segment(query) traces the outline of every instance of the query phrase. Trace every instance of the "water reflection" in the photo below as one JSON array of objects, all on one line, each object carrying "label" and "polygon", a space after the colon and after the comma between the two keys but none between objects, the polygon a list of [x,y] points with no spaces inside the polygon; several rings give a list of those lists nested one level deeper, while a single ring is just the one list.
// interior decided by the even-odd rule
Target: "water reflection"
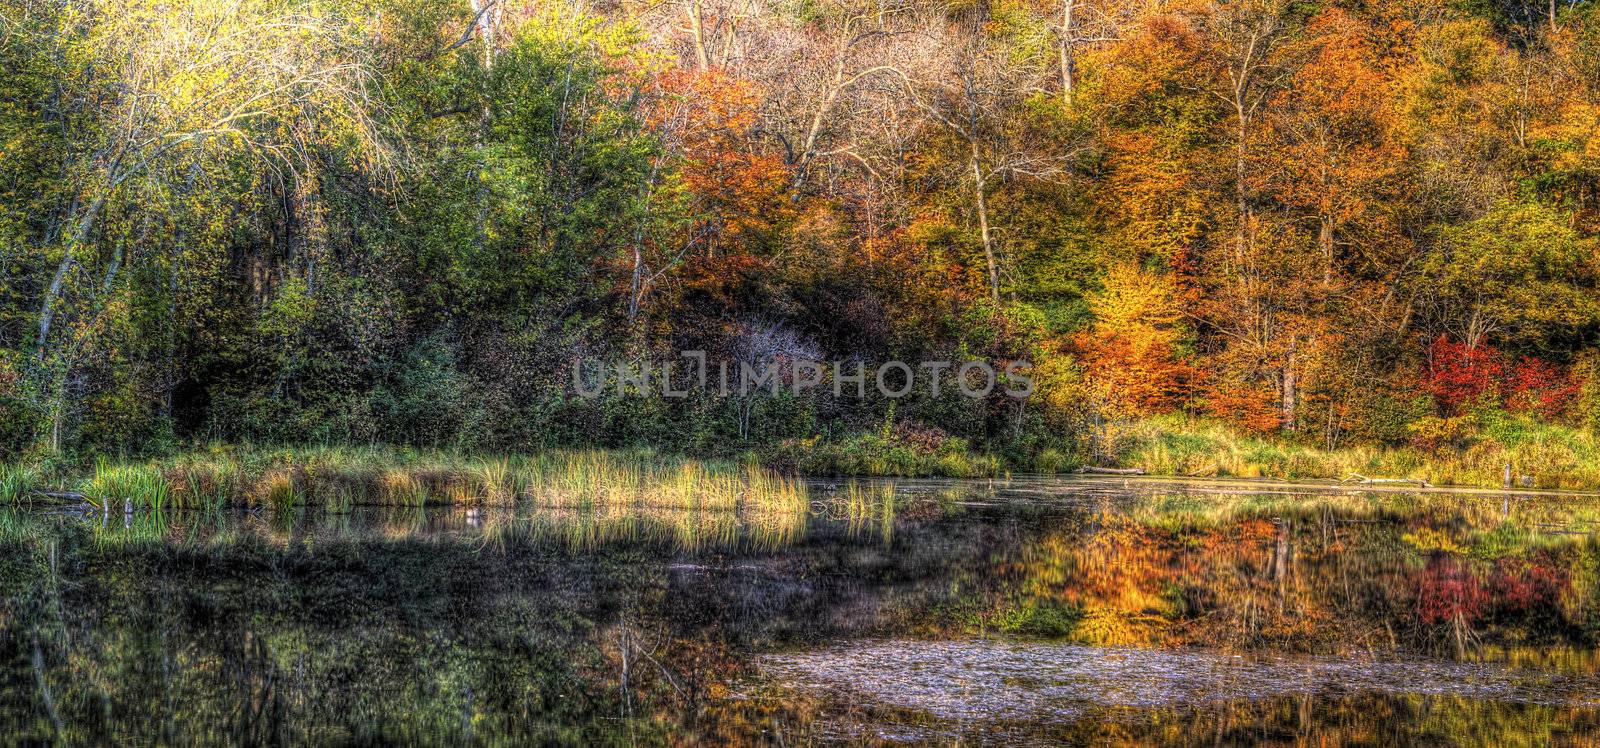
[{"label": "water reflection", "polygon": [[1592,498],[1399,493],[1327,494],[1033,479],[1012,481],[819,482],[773,499],[731,490],[712,503],[687,492],[543,495],[536,501],[473,508],[355,507],[346,512],[292,511],[77,514],[1,510],[0,729],[11,741],[130,742],[717,743],[919,740],[1176,743],[1321,735],[1353,741],[1430,736],[1455,742],[1584,734],[1597,728],[1596,645],[1600,638],[1600,503]]}]

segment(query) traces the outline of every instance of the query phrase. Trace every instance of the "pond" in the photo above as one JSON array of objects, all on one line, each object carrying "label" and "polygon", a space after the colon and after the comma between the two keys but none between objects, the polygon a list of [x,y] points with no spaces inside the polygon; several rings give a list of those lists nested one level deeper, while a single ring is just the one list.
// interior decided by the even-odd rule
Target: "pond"
[{"label": "pond", "polygon": [[8,743],[495,744],[1040,744],[1341,743],[1564,744],[1600,737],[1600,497],[1404,491],[1350,492],[1298,487],[1105,479],[1020,478],[1004,481],[811,482],[804,501],[709,507],[595,500],[524,502],[478,508],[422,507],[93,514],[31,506],[0,510],[0,681],[0,732]]}]

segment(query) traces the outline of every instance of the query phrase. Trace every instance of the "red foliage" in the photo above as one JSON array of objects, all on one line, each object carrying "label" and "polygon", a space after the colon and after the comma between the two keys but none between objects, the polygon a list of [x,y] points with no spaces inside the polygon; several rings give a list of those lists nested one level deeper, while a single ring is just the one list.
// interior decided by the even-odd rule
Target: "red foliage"
[{"label": "red foliage", "polygon": [[1525,357],[1517,363],[1510,376],[1510,394],[1507,404],[1514,410],[1536,412],[1547,418],[1556,418],[1564,414],[1569,406],[1579,394],[1580,384],[1567,369],[1539,359]]},{"label": "red foliage", "polygon": [[1497,604],[1503,609],[1510,611],[1522,611],[1556,603],[1569,582],[1564,570],[1550,564],[1548,558],[1531,561],[1516,559],[1506,559],[1498,563],[1491,581]]},{"label": "red foliage", "polygon": [[1456,413],[1463,405],[1476,400],[1485,393],[1495,391],[1504,369],[1499,354],[1486,344],[1473,349],[1465,344],[1451,341],[1441,334],[1429,347],[1428,368],[1424,375],[1424,384],[1433,397],[1440,412],[1447,415]]},{"label": "red foliage", "polygon": [[1456,620],[1469,624],[1481,617],[1489,597],[1481,582],[1463,562],[1449,556],[1439,556],[1430,561],[1422,576],[1415,610],[1423,623],[1431,625]]}]

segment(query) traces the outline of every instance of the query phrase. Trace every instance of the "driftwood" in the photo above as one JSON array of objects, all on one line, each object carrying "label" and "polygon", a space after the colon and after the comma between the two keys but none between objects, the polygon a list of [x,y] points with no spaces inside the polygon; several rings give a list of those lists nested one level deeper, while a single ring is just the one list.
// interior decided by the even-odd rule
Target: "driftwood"
[{"label": "driftwood", "polygon": [[1145,475],[1145,471],[1141,468],[1109,468],[1089,466],[1085,466],[1079,468],[1076,472],[1080,474],[1098,474],[1121,475]]},{"label": "driftwood", "polygon": [[76,501],[81,501],[85,498],[83,493],[74,491],[41,491],[32,492],[36,495],[48,498]]},{"label": "driftwood", "polygon": [[1352,473],[1344,478],[1340,483],[1347,484],[1374,485],[1385,484],[1415,484],[1424,488],[1432,488],[1431,484],[1421,479],[1395,478],[1371,478],[1358,474]]}]

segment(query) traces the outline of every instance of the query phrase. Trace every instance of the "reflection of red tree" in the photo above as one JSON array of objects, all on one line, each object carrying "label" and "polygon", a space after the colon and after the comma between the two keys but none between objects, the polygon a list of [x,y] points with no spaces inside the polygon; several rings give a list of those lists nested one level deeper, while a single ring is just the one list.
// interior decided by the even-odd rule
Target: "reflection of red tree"
[{"label": "reflection of red tree", "polygon": [[1429,562],[1422,576],[1416,607],[1417,614],[1424,623],[1431,625],[1448,622],[1466,625],[1478,620],[1482,615],[1488,596],[1481,582],[1463,562],[1450,556],[1437,556]]},{"label": "reflection of red tree", "polygon": [[1496,604],[1500,609],[1510,612],[1519,612],[1557,603],[1569,583],[1565,570],[1552,566],[1548,558],[1539,557],[1531,560],[1507,559],[1497,563],[1491,582]]}]

